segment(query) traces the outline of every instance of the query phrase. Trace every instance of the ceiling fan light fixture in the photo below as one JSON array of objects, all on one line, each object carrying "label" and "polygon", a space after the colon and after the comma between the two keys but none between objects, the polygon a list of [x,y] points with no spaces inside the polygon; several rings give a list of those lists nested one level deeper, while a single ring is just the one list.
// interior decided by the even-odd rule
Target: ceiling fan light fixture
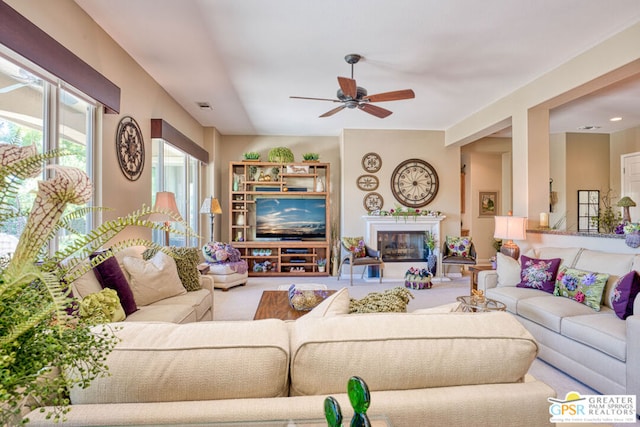
[{"label": "ceiling fan light fixture", "polygon": [[609,119],[612,122],[616,122],[621,121],[624,119],[621,117],[613,117]]}]

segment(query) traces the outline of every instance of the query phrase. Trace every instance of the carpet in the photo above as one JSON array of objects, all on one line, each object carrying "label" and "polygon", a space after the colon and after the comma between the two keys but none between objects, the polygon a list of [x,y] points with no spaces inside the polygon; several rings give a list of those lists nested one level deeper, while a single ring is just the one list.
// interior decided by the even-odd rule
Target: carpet
[{"label": "carpet", "polygon": [[[361,299],[371,292],[377,292],[399,286],[404,287],[404,282],[399,280],[384,280],[380,284],[377,279],[354,279],[354,285],[350,287],[348,278],[339,280],[335,277],[283,277],[250,277],[246,285],[233,288],[225,292],[216,289],[214,297],[214,320],[252,320],[258,305],[263,290],[277,290],[280,285],[307,283],[325,284],[328,289],[338,290],[344,287],[348,288],[351,298]],[[414,297],[409,303],[407,308],[408,312],[423,308],[428,308],[455,302],[457,296],[470,294],[470,277],[466,275],[460,278],[454,278],[448,282],[434,283],[431,289],[410,290]],[[564,398],[566,394],[572,391],[585,395],[599,393],[541,360],[536,359],[531,366],[529,374],[549,385],[556,391],[558,397]],[[619,424],[612,427],[628,426],[633,424]],[[561,423],[557,425],[568,426],[572,424]],[[596,424],[600,427],[608,427],[604,424]],[[589,424],[579,424],[584,427]],[[640,421],[635,424],[640,426]]]}]

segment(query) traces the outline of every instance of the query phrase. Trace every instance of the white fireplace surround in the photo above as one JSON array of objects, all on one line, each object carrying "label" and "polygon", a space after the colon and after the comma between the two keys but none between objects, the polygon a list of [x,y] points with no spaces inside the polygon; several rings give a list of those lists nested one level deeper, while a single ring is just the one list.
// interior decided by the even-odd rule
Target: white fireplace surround
[{"label": "white fireplace surround", "polygon": [[[450,280],[443,275],[441,260],[441,254],[439,249],[441,245],[441,222],[447,217],[442,215],[440,216],[411,216],[407,217],[381,216],[362,216],[366,223],[366,230],[365,241],[368,246],[372,248],[378,248],[378,232],[401,231],[406,232],[415,231],[424,232],[428,231],[433,235],[438,256],[437,271],[434,281]],[[411,262],[396,262],[392,263],[385,263],[384,274],[385,277],[395,279],[404,277],[404,274],[409,267],[426,267],[426,262],[421,263]]]}]

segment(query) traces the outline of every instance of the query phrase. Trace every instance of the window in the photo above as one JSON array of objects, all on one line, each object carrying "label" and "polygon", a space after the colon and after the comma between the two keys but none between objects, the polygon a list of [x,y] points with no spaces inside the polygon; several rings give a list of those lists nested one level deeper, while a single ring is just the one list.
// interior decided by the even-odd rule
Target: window
[{"label": "window", "polygon": [[[63,165],[76,167],[85,171],[92,178],[92,167],[94,132],[97,111],[95,102],[84,96],[65,83],[0,45],[0,67],[0,142],[25,146],[34,144],[39,152],[46,152],[56,148],[64,150],[70,154],[51,161]],[[37,181],[45,178],[47,172],[43,170],[42,176],[26,180],[15,206],[15,212],[25,212],[32,206],[37,188]],[[17,237],[20,235],[26,222],[26,216],[20,216],[1,225],[0,234]],[[73,240],[74,235],[66,231],[55,239],[53,249],[67,245]],[[82,232],[88,232],[92,225],[91,215],[78,220],[74,225],[76,229]],[[11,252],[11,247],[4,252]]]},{"label": "window", "polygon": [[578,232],[598,232],[599,228],[598,220],[599,212],[600,196],[598,190],[578,190]]},{"label": "window", "polygon": [[[152,203],[155,204],[155,194],[160,191],[166,191],[175,193],[176,203],[181,216],[190,228],[199,234],[199,190],[200,162],[193,157],[160,138],[153,138],[152,147]],[[199,244],[197,236],[188,236],[172,233],[169,240],[169,246],[190,246],[194,247]],[[153,241],[162,244],[164,240],[164,232],[155,230],[153,234]],[[179,224],[173,224],[176,229],[184,230]]]}]

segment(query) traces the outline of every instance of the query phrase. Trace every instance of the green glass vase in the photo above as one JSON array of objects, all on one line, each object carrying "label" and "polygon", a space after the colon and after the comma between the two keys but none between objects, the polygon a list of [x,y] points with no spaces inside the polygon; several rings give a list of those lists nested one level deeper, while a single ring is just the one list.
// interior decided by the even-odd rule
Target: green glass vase
[{"label": "green glass vase", "polygon": [[355,376],[349,378],[347,390],[350,402],[354,410],[354,415],[351,420],[350,427],[368,427],[371,425],[366,413],[366,412],[370,405],[370,393],[367,385],[362,378]]}]

